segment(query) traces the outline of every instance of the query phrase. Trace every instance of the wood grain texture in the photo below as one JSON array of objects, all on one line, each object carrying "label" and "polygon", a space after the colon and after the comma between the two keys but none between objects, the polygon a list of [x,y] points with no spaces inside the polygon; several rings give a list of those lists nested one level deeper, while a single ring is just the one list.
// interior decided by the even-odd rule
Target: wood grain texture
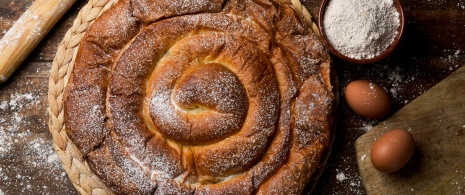
[{"label": "wood grain texture", "polygon": [[[358,164],[364,185],[369,194],[401,194],[407,192],[418,194],[459,194],[465,192],[465,116],[465,67],[464,66],[442,81],[371,130],[357,139],[355,145]],[[405,167],[391,175],[377,171],[371,164],[370,153],[374,141],[387,131],[398,128],[410,131],[414,137],[416,146],[413,157]]]},{"label": "wood grain texture", "polygon": [[[365,192],[357,166],[354,143],[357,138],[365,133],[368,128],[381,122],[359,117],[347,107],[342,93],[349,81],[360,79],[365,79],[376,82],[387,89],[393,100],[392,114],[459,68],[465,61],[465,6],[465,2],[461,0],[404,0],[406,19],[406,34],[398,48],[390,57],[378,63],[360,66],[334,59],[340,84],[341,100],[339,109],[340,113],[336,137],[328,163],[315,189],[314,194],[364,194]],[[14,100],[11,94],[22,95],[32,93],[34,101],[18,101],[23,108],[8,106],[4,109],[0,109],[0,133],[5,132],[4,136],[12,138],[13,146],[4,156],[0,156],[0,191],[6,194],[77,194],[66,176],[61,176],[63,169],[54,169],[49,166],[41,167],[31,167],[29,162],[35,162],[36,157],[29,146],[31,142],[39,138],[49,142],[49,150],[53,152],[51,145],[51,138],[47,126],[47,91],[49,71],[58,45],[65,33],[71,26],[78,12],[87,1],[78,1],[31,53],[7,82],[0,84],[0,103]],[[0,0],[0,37],[7,31],[34,0]],[[311,14],[315,17],[321,0],[303,0],[303,4],[309,9]],[[31,132],[27,137],[14,136],[27,129]],[[16,117],[22,118],[21,122],[16,122]],[[8,130],[10,126],[15,128]]]}]

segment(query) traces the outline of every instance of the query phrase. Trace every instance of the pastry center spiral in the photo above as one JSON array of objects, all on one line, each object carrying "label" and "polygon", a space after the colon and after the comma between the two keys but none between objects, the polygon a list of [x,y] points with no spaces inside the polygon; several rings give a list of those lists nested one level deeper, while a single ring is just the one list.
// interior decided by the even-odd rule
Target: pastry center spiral
[{"label": "pastry center spiral", "polygon": [[[181,78],[173,78],[168,75],[170,71],[162,71],[154,77],[152,85],[154,90],[150,98],[150,116],[159,132],[170,139],[189,144],[195,144],[212,142],[220,140],[240,130],[247,114],[248,106],[247,94],[243,85],[234,73],[221,64],[215,63],[203,64],[186,71],[185,75]],[[179,79],[172,90],[170,87],[175,79]],[[165,66],[168,69],[173,68]]]}]

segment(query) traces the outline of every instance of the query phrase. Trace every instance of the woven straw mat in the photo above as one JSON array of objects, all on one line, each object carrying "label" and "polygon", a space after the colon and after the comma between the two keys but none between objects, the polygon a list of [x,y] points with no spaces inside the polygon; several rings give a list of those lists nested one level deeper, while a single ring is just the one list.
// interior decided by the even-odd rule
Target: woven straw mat
[{"label": "woven straw mat", "polygon": [[[53,144],[55,150],[59,157],[63,167],[74,187],[81,194],[113,194],[110,189],[106,186],[98,176],[93,173],[83,155],[77,147],[69,138],[65,130],[64,120],[63,97],[66,86],[73,67],[76,56],[81,39],[94,20],[102,13],[113,5],[118,0],[90,0],[79,12],[72,26],[66,33],[62,41],[58,46],[56,54],[52,66],[49,81],[48,101],[49,105],[48,111],[49,117],[49,129],[52,136]],[[302,17],[318,36],[318,31],[316,25],[312,22],[310,12],[303,6],[299,0],[279,0],[284,3],[288,4],[298,12],[301,13]]]}]

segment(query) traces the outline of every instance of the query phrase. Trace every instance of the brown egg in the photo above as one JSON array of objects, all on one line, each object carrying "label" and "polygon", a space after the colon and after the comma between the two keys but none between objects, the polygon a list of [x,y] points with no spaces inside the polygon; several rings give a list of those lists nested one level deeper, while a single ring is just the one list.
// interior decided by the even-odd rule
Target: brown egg
[{"label": "brown egg", "polygon": [[376,84],[368,81],[362,80],[352,81],[352,82],[347,85],[345,92],[345,97],[348,104],[350,108],[358,114],[364,117],[374,119],[379,119],[385,116],[389,111],[391,106],[391,102],[388,94],[383,88]]},{"label": "brown egg", "polygon": [[370,156],[372,164],[376,169],[383,172],[390,173],[397,171],[403,167],[410,159],[414,151],[414,139],[410,132],[399,129],[395,129],[397,130],[392,130],[385,133],[375,142],[372,148]]}]

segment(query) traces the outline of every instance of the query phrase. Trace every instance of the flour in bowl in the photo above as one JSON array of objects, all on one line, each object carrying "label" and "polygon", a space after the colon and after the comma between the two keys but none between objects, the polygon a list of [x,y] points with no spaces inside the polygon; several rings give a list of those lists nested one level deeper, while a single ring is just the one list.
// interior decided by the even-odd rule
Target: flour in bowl
[{"label": "flour in bowl", "polygon": [[400,25],[400,20],[399,13],[395,8],[393,0],[330,0],[327,5],[323,18],[323,29],[326,37],[331,45],[342,54],[348,57],[356,59],[370,59],[381,54],[391,45],[398,34],[398,29]]}]

